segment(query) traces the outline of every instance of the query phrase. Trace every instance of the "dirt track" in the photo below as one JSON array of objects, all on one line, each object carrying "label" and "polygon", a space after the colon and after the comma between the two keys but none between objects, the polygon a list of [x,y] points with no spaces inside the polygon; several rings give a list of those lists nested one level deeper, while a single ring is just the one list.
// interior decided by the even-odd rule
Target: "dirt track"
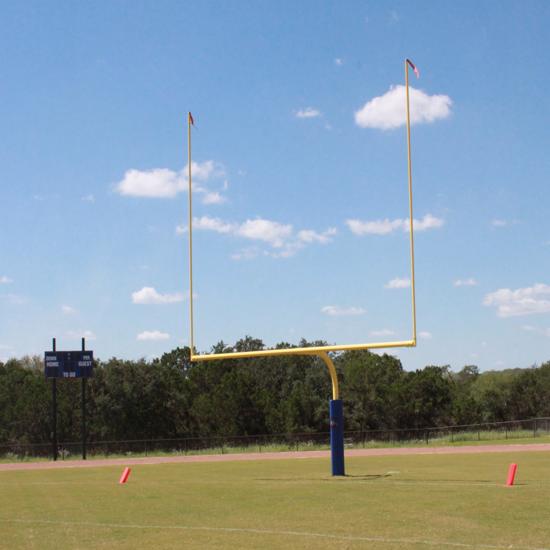
[{"label": "dirt track", "polygon": [[[304,451],[300,452],[277,452],[207,455],[199,455],[158,457],[98,459],[86,460],[68,460],[64,461],[13,463],[0,464],[0,471],[53,469],[64,468],[89,468],[107,466],[124,466],[177,463],[219,462],[266,460],[329,458],[331,451]],[[346,457],[412,455],[455,454],[496,453],[504,452],[515,453],[520,452],[543,451],[550,452],[550,444],[511,444],[509,445],[496,445],[445,447],[384,448],[376,449],[355,449],[346,451]]]}]

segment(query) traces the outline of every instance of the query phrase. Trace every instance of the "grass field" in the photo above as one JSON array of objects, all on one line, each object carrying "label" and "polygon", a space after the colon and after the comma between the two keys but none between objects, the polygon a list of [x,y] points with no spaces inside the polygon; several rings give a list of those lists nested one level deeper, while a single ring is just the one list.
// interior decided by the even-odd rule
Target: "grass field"
[{"label": "grass field", "polygon": [[[377,457],[353,457],[347,459],[347,478],[331,478],[328,459],[303,459],[245,462],[177,464],[135,466],[127,485],[118,485],[121,467],[0,472],[0,549],[121,548],[119,549],[288,548],[318,549],[329,548],[410,549],[432,548],[527,549],[550,549],[550,458],[546,452]],[[504,487],[508,466],[512,461],[519,464],[516,487]]]}]

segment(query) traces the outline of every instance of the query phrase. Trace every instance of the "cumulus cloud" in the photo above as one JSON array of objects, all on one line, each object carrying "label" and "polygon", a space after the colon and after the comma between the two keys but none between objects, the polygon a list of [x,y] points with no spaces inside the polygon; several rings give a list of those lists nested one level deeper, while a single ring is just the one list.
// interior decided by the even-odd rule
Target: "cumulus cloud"
[{"label": "cumulus cloud", "polygon": [[344,65],[343,64],[343,59],[339,58],[335,58],[334,61],[335,65],[340,66]]},{"label": "cumulus cloud", "polygon": [[184,295],[180,293],[170,294],[161,294],[153,287],[144,287],[141,289],[132,293],[132,302],[135,304],[168,304],[180,302],[184,300]]},{"label": "cumulus cloud", "polygon": [[260,218],[252,220],[248,220],[236,227],[235,234],[249,239],[263,241],[276,248],[281,248],[292,234],[293,230],[292,225],[288,224],[283,224],[273,221]]},{"label": "cumulus cloud", "polygon": [[453,282],[453,286],[456,287],[466,287],[477,286],[478,284],[477,280],[474,278],[469,278],[465,279],[458,279]]},{"label": "cumulus cloud", "polygon": [[[413,219],[413,230],[419,232],[442,227],[444,224],[444,220],[436,217],[430,214],[426,214],[421,220]],[[405,231],[409,232],[409,218],[405,222]]]},{"label": "cumulus cloud", "polygon": [[[406,114],[405,99],[406,91],[403,85],[391,86],[384,95],[376,97],[367,102],[361,109],[355,112],[355,121],[358,126],[365,128],[374,128],[388,130],[402,126],[406,124]],[[411,124],[429,123],[446,118],[451,114],[452,99],[446,95],[429,95],[420,90],[409,86],[410,108],[410,116]]]},{"label": "cumulus cloud", "polygon": [[82,201],[87,202],[94,203],[95,201],[95,196],[92,194],[87,194],[89,195],[82,196],[81,199]]},{"label": "cumulus cloud", "polygon": [[321,112],[317,109],[310,107],[308,107],[304,109],[301,109],[295,112],[295,116],[298,118],[314,118],[319,117],[321,116]]},{"label": "cumulus cloud", "polygon": [[332,316],[355,316],[364,315],[366,312],[365,308],[354,306],[345,307],[333,305],[328,305],[321,308],[321,312],[327,315]]},{"label": "cumulus cloud", "polygon": [[514,290],[503,288],[486,295],[483,301],[483,305],[492,307],[496,307],[498,316],[502,318],[531,315],[541,313],[550,313],[550,286],[542,283],[538,283],[530,287],[522,288]]},{"label": "cumulus cloud", "polygon": [[8,284],[13,282],[13,280],[7,276],[3,275],[4,276],[0,276],[0,284]]},{"label": "cumulus cloud", "polygon": [[157,330],[151,331],[143,331],[137,335],[136,339],[140,341],[161,341],[170,339],[170,334],[162,332]]},{"label": "cumulus cloud", "polygon": [[76,309],[68,305],[62,305],[61,308],[62,312],[66,315],[71,315],[76,313]]},{"label": "cumulus cloud", "polygon": [[[369,234],[378,235],[386,235],[396,231],[409,232],[409,219],[403,219],[399,218],[392,220],[387,218],[380,220],[365,221],[356,219],[349,219],[344,222],[355,235],[361,236]],[[441,228],[445,223],[443,219],[434,216],[428,213],[421,219],[413,219],[413,225],[414,231],[422,232],[431,229]]]},{"label": "cumulus cloud", "polygon": [[419,338],[427,340],[432,339],[432,335],[430,332],[426,331],[420,331],[418,334]]},{"label": "cumulus cloud", "polygon": [[144,171],[132,169],[127,171],[121,181],[116,184],[116,191],[121,195],[137,197],[160,198],[172,198],[185,189],[185,180],[182,172],[176,172],[172,170],[164,168],[151,169],[153,170]]},{"label": "cumulus cloud", "polygon": [[[193,229],[200,230],[206,230],[224,234],[230,233],[235,231],[236,226],[235,224],[227,223],[218,218],[213,218],[206,216],[201,216],[203,217],[193,219]],[[181,232],[186,232],[188,227],[185,227]]]},{"label": "cumulus cloud", "polygon": [[[295,232],[292,224],[286,224],[262,218],[250,219],[241,223],[227,222],[221,219],[207,216],[193,218],[193,229],[211,231],[221,234],[225,234],[250,240],[262,242],[270,246],[271,250],[264,251],[263,254],[275,257],[290,257],[305,246],[314,243],[323,245],[330,243],[337,232],[336,228],[328,228],[324,233],[308,229]],[[250,259],[259,255],[259,250],[255,248],[249,248],[233,254],[232,259]],[[175,231],[181,234],[187,231],[187,226],[178,226]]]},{"label": "cumulus cloud", "polygon": [[313,230],[303,230],[299,231],[297,235],[299,240],[305,243],[313,243],[326,244],[331,242],[333,236],[335,236],[337,232],[336,228],[330,228],[324,232],[320,233],[316,232]]},{"label": "cumulus cloud", "polygon": [[212,204],[221,204],[227,201],[226,197],[222,196],[219,192],[206,192],[204,195],[202,200],[203,204],[207,205]]},{"label": "cumulus cloud", "polygon": [[384,285],[384,288],[389,289],[397,289],[408,288],[411,286],[411,282],[409,278],[394,278]]},{"label": "cumulus cloud", "polygon": [[[188,164],[182,171],[176,171],[165,168],[157,168],[149,170],[141,170],[133,169],[126,171],[121,181],[117,182],[115,186],[115,191],[124,196],[148,198],[174,198],[178,193],[188,190]],[[209,183],[226,176],[223,166],[211,160],[203,162],[192,162],[193,192],[201,196],[203,204],[220,204],[226,200],[219,191],[212,191],[205,186]],[[223,190],[227,190],[227,183],[224,179]]]}]

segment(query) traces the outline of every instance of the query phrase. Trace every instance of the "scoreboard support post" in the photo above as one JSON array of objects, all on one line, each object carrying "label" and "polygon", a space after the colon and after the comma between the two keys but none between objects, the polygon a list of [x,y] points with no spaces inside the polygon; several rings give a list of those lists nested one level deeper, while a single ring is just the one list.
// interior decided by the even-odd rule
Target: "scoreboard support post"
[{"label": "scoreboard support post", "polygon": [[[82,450],[82,459],[86,461],[86,440],[87,436],[86,427],[86,384],[87,378],[82,376],[81,381],[81,402],[82,418],[81,422]],[[83,336],[82,341],[82,351],[85,352],[85,339]]]},{"label": "scoreboard support post", "polygon": [[94,364],[93,351],[86,351],[85,338],[81,339],[81,350],[77,351],[57,351],[56,346],[56,339],[52,338],[52,351],[46,351],[44,354],[44,368],[45,378],[52,378],[52,457],[54,461],[58,459],[57,418],[57,378],[70,379],[81,378],[81,427],[82,459],[87,459],[87,409],[86,405],[87,395],[87,378],[93,375],[93,368]]},{"label": "scoreboard support post", "polygon": [[[54,461],[56,461],[58,457],[57,428],[57,379],[52,377],[52,456]],[[56,338],[52,338],[52,351],[55,352],[56,350]]]}]

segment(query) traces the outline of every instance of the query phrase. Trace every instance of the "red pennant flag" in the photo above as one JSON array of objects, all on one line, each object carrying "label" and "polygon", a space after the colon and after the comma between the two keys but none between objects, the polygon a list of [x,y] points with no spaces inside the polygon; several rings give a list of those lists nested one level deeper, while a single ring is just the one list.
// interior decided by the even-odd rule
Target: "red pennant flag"
[{"label": "red pennant flag", "polygon": [[417,78],[421,77],[418,69],[410,59],[406,59],[406,61],[408,64],[413,70]]},{"label": "red pennant flag", "polygon": [[189,119],[192,125],[195,126],[194,120],[192,115],[190,111],[188,114],[189,115]]}]

